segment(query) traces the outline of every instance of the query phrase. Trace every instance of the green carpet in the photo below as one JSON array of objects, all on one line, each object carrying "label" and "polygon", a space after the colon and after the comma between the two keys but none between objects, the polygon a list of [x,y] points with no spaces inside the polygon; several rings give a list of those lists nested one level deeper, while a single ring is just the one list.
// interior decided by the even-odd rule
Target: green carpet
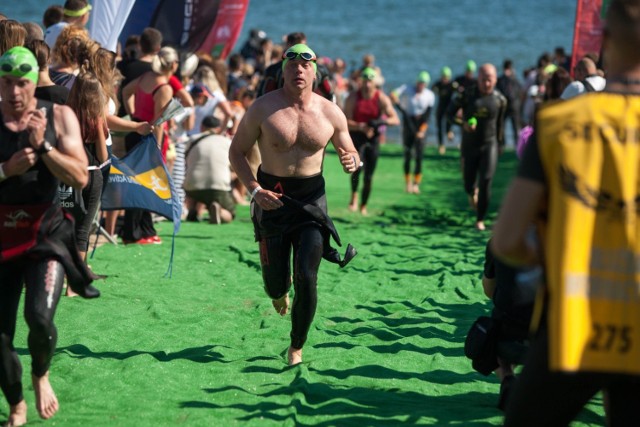
[{"label": "green carpet", "polygon": [[[401,149],[396,145],[383,145],[367,217],[347,211],[350,184],[331,148],[324,163],[330,210],[344,242],[351,242],[360,253],[345,270],[324,262],[319,273],[319,304],[301,365],[289,369],[286,364],[290,317],[277,316],[263,290],[257,249],[247,207],[240,207],[236,222],[224,226],[184,223],[176,240],[173,279],[164,278],[171,247],[171,223],[157,224],[165,244],[157,246],[102,246],[90,262],[94,270],[109,277],[98,285],[104,295],[93,301],[62,297],[56,319],[60,339],[50,372],[62,408],[52,420],[44,422],[37,417],[31,385],[25,386],[31,425],[72,426],[294,426],[501,425],[502,413],[496,408],[499,386],[495,376],[485,377],[473,371],[462,350],[466,331],[478,315],[489,312],[490,302],[484,297],[480,280],[485,244],[490,232],[477,232],[462,187],[457,149],[439,157],[430,146],[425,156],[425,176],[421,195],[404,194]],[[492,224],[498,204],[517,166],[514,152],[507,152],[500,160],[488,225]],[[600,395],[581,413],[575,426],[604,425]],[[25,384],[28,380],[30,361],[26,345],[26,326],[20,317],[15,343],[25,368]],[[8,416],[8,406],[0,403],[0,422]]]}]

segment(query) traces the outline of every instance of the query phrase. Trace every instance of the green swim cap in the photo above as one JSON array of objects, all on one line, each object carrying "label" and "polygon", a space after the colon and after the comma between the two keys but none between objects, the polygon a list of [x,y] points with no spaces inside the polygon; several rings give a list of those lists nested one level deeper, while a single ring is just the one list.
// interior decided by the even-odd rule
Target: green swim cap
[{"label": "green swim cap", "polygon": [[[301,59],[307,61],[313,61],[314,72],[315,70],[317,73],[317,66],[316,61],[317,57],[313,50],[304,44],[297,44],[292,46],[284,52],[283,57],[282,70],[284,71],[286,65],[290,59]],[[307,59],[301,56],[303,54],[310,54],[310,59]],[[287,57],[291,55],[291,58]]]},{"label": "green swim cap", "polygon": [[551,63],[544,68],[544,72],[548,75],[550,75],[554,73],[558,68],[559,67],[555,64]]},{"label": "green swim cap", "polygon": [[369,67],[365,67],[361,72],[360,74],[363,79],[369,80],[373,80],[376,78],[377,74],[376,72],[373,68]]},{"label": "green swim cap", "polygon": [[430,74],[426,71],[421,71],[418,75],[416,81],[420,83],[425,83],[427,86],[430,82]]},{"label": "green swim cap", "polygon": [[466,63],[466,71],[472,72],[476,72],[477,68],[476,62],[472,60],[468,60]]},{"label": "green swim cap", "polygon": [[447,66],[443,66],[441,70],[441,76],[444,77],[450,78],[452,75],[452,70]]},{"label": "green swim cap", "polygon": [[31,51],[21,46],[16,46],[5,52],[0,58],[0,78],[9,75],[20,78],[26,78],[33,81],[37,86],[39,74],[39,69],[37,61],[35,57]]}]

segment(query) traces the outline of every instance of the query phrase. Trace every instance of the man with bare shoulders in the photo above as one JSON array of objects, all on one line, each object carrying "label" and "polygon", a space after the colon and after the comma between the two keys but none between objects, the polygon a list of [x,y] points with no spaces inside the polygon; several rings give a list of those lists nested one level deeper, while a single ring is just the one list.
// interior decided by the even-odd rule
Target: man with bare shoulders
[{"label": "man with bare shoulders", "polygon": [[[302,362],[302,351],[317,305],[317,275],[321,259],[325,256],[330,236],[339,243],[339,237],[328,215],[322,169],[326,146],[331,140],[338,153],[344,172],[353,173],[359,168],[360,160],[349,135],[346,118],[338,106],[313,92],[313,83],[316,73],[316,55],[307,45],[297,44],[285,51],[283,64],[284,86],[257,99],[244,115],[231,145],[230,160],[233,168],[252,196],[252,215],[255,227],[256,239],[259,243],[262,270],[265,289],[278,313],[285,316],[289,308],[289,291],[291,286],[290,255],[293,247],[293,278],[295,294],[292,309],[291,343],[288,352],[288,363],[294,365]],[[247,157],[257,140],[262,162],[256,177],[252,172]],[[344,261],[356,254],[347,252]]]},{"label": "man with bare shoulders", "polygon": [[18,355],[13,345],[18,309],[23,286],[25,290],[24,316],[29,328],[28,345],[32,360],[32,378],[38,412],[43,419],[51,418],[58,410],[58,402],[49,381],[49,368],[56,344],[57,334],[53,319],[62,290],[65,273],[72,289],[85,298],[97,297],[100,293],[90,285],[95,276],[87,269],[76,250],[73,221],[60,207],[57,195],[59,180],[79,190],[86,185],[88,177],[88,162],[83,146],[78,119],[69,107],[36,99],[34,95],[38,79],[38,62],[29,50],[22,47],[14,47],[0,57],[0,119],[3,123],[0,127],[0,386],[10,406],[8,426],[24,425],[27,421],[27,406],[23,396],[22,369]]}]

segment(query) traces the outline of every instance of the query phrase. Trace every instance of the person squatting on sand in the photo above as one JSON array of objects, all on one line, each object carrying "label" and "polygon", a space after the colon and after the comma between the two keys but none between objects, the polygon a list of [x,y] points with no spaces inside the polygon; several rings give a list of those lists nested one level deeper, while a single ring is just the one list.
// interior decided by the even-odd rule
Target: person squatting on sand
[{"label": "person squatting on sand", "polygon": [[[353,173],[359,168],[360,159],[349,135],[346,117],[337,105],[313,92],[313,83],[316,73],[316,55],[307,45],[297,44],[285,51],[283,64],[284,86],[257,99],[244,115],[230,148],[230,161],[239,178],[252,194],[252,216],[259,248],[265,289],[278,313],[285,316],[289,308],[289,291],[291,286],[290,255],[293,247],[293,278],[295,293],[292,309],[291,343],[287,353],[290,366],[302,362],[302,351],[317,305],[317,275],[321,259],[327,257],[330,235],[340,244],[336,230],[328,216],[322,168],[326,145],[331,140],[338,153],[344,172]],[[263,161],[255,177],[246,157],[257,141]],[[349,244],[342,266],[356,253]]]}]

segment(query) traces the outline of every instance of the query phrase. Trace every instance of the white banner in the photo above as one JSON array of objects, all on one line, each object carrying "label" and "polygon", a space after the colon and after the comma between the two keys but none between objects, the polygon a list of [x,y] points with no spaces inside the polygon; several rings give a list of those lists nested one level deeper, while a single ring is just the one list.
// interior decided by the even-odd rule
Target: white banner
[{"label": "white banner", "polygon": [[100,43],[105,48],[115,52],[117,48],[118,39],[136,0],[95,0],[92,4],[93,8],[91,12],[91,21],[89,25],[89,31],[92,38]]}]

